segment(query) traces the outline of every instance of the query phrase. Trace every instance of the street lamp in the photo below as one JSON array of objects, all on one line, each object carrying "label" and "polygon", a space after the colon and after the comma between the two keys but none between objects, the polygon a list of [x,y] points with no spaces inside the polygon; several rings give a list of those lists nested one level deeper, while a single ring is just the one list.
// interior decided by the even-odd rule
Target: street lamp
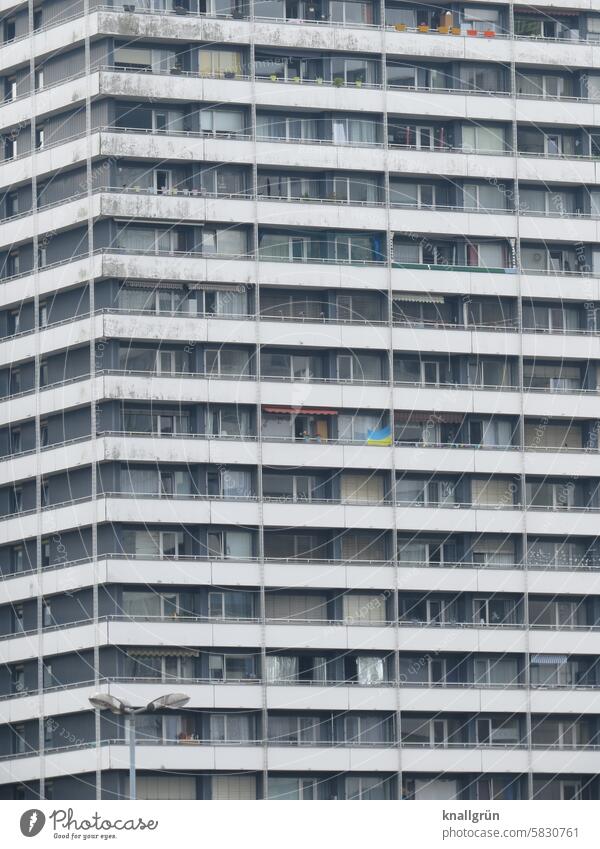
[{"label": "street lamp", "polygon": [[99,693],[89,697],[90,704],[95,708],[100,710],[109,709],[114,715],[126,716],[129,739],[129,752],[130,756],[129,769],[129,800],[136,800],[135,733],[135,716],[142,713],[151,712],[164,708],[175,708],[182,707],[188,702],[190,697],[182,693],[172,693],[161,696],[153,700],[143,707],[135,708],[125,701],[109,694]]}]

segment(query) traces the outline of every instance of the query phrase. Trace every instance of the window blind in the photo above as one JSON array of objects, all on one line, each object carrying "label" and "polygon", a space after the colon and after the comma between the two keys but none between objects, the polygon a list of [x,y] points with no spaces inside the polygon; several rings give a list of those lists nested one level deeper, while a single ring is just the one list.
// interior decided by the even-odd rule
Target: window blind
[{"label": "window blind", "polygon": [[212,800],[243,800],[256,799],[256,781],[254,776],[238,775],[225,775],[221,776],[213,776],[212,781]]},{"label": "window blind", "polygon": [[373,503],[378,503],[382,501],[384,496],[383,485],[383,479],[376,475],[343,475],[341,482],[341,494],[342,500],[346,502],[357,501],[367,501]]}]

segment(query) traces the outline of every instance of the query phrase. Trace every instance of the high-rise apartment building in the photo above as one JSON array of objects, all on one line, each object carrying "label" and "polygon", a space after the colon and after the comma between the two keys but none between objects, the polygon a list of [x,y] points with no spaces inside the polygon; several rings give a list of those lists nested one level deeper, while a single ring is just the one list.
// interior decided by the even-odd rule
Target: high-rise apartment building
[{"label": "high-rise apartment building", "polygon": [[424,3],[377,0],[134,0],[125,4],[86,0],[0,1],[0,216],[0,646],[0,797],[5,798],[128,798],[128,738],[124,717],[91,707],[89,696],[105,692],[138,708],[167,693],[186,693],[188,705],[138,715],[137,788],[139,798],[430,799],[599,799],[600,707],[600,3],[595,0]]}]

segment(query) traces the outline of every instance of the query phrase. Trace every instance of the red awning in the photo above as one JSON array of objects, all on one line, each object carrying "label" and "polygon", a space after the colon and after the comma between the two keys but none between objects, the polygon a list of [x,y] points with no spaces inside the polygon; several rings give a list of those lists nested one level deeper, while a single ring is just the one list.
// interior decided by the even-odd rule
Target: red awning
[{"label": "red awning", "polygon": [[279,407],[263,406],[263,412],[282,414],[290,414],[294,415],[300,413],[307,415],[336,415],[339,413],[335,410],[297,407]]}]

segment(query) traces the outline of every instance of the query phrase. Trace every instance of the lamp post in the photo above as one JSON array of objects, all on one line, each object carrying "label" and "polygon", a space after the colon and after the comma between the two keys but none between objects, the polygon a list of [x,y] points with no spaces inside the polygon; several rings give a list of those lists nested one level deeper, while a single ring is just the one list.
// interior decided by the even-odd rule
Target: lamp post
[{"label": "lamp post", "polygon": [[113,714],[127,717],[127,726],[129,737],[129,800],[136,800],[135,732],[135,716],[142,713],[153,712],[162,708],[175,708],[182,707],[190,700],[188,695],[181,693],[172,693],[161,696],[151,701],[145,706],[138,708],[133,707],[123,700],[106,693],[99,693],[89,697],[89,702],[93,707],[101,710],[106,709],[110,710]]}]

